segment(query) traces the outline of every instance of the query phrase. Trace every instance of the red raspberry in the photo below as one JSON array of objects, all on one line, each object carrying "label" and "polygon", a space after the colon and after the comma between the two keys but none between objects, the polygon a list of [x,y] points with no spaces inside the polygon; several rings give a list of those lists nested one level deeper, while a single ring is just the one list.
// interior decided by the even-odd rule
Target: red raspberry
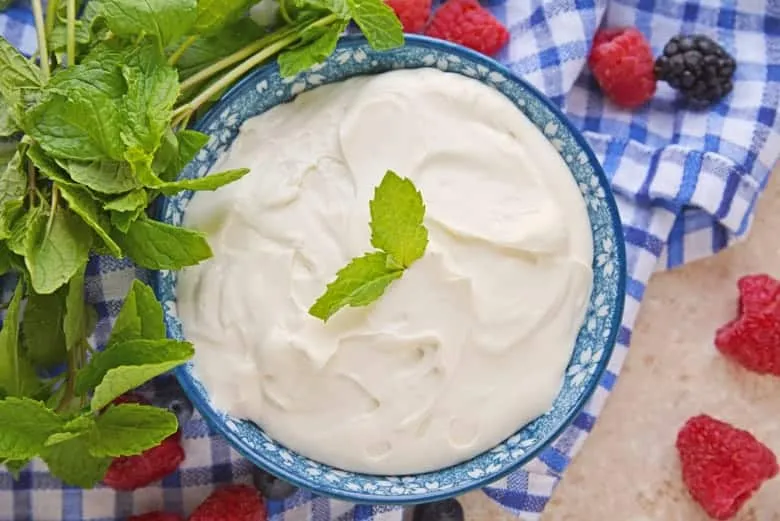
[{"label": "red raspberry", "polygon": [[163,512],[153,512],[145,514],[130,517],[127,521],[184,521],[180,515],[171,513]]},{"label": "red raspberry", "polygon": [[481,6],[477,0],[449,0],[437,10],[425,34],[431,37],[442,39],[468,47],[486,55],[494,55],[504,47],[508,41],[510,36],[508,30],[486,9]]},{"label": "red raspberry", "polygon": [[267,517],[266,507],[255,489],[246,485],[229,485],[216,490],[190,515],[189,521],[265,521]]},{"label": "red raspberry", "polygon": [[635,28],[601,29],[595,36],[588,63],[591,70],[602,90],[615,104],[627,108],[633,108],[642,105],[652,97],[656,89],[656,79],[654,71],[654,60],[651,47],[642,34]]},{"label": "red raspberry", "polygon": [[149,402],[142,397],[132,393],[126,393],[114,399],[112,402],[113,405],[130,404],[136,404],[149,405]]},{"label": "red raspberry", "polygon": [[427,24],[431,14],[431,10],[432,0],[385,0],[388,5],[393,9],[400,20],[403,26],[404,31],[408,33],[421,33]]},{"label": "red raspberry", "polygon": [[110,465],[103,482],[107,485],[117,490],[134,490],[145,486],[166,476],[175,471],[185,458],[185,453],[180,443],[181,433],[178,431],[167,438],[159,445],[145,451],[139,455],[115,458]]},{"label": "red raspberry", "polygon": [[759,311],[746,312],[737,319],[718,329],[715,340],[715,345],[722,353],[747,369],[762,374],[769,374],[780,376],[780,300]]},{"label": "red raspberry", "polygon": [[777,280],[766,274],[758,274],[745,276],[739,279],[738,286],[740,294],[739,309],[739,314],[758,312],[765,308],[772,303],[780,300],[780,281]]},{"label": "red raspberry", "polygon": [[676,445],[681,459],[683,479],[692,496],[713,519],[726,520],[736,514],[747,500],[757,491],[764,481],[772,478],[778,474],[778,464],[775,456],[770,450],[747,431],[741,430],[706,415],[699,415],[688,420],[678,434]]}]

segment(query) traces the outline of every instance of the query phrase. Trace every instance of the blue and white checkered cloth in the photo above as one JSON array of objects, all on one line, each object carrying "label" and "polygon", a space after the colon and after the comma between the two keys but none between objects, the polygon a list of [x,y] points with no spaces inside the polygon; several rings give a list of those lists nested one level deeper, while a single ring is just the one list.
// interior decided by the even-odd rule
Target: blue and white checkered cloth
[{"label": "blue and white checkered cloth", "polygon": [[[619,344],[596,393],[571,427],[530,465],[483,490],[489,497],[527,521],[538,519],[558,480],[591,430],[620,372],[646,283],[655,269],[669,268],[715,253],[744,236],[750,227],[755,204],[780,153],[778,106],[780,102],[780,1],[772,0],[493,0],[485,3],[511,29],[511,44],[498,58],[564,108],[573,122],[583,130],[612,181],[623,219],[629,266],[628,293]],[[34,462],[15,483],[7,473],[0,472],[0,521],[90,521],[122,519],[130,515],[160,509],[188,514],[218,484],[248,480],[249,465],[197,417],[185,430],[187,459],[179,472],[150,487],[131,493],[117,493],[109,489],[80,490],[66,487],[49,476],[43,463]],[[584,66],[593,35],[599,26],[637,26],[648,38],[657,54],[669,38],[679,33],[706,33],[725,46],[738,63],[733,95],[708,111],[691,112],[663,85],[648,106],[629,113],[606,102]],[[286,501],[269,503],[272,520],[362,520],[401,521],[402,511],[395,507],[357,506],[300,492]],[[135,270],[125,263],[95,258],[89,268],[88,293],[101,315],[95,340],[105,340]],[[31,16],[27,8],[18,3],[0,17],[0,33],[29,55],[36,46]]]}]

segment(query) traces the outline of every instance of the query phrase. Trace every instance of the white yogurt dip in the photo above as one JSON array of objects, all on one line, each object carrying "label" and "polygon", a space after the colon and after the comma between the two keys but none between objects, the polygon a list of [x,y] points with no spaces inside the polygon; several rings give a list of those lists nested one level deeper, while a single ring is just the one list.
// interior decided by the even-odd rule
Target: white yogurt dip
[{"label": "white yogurt dip", "polygon": [[[253,171],[238,182],[216,192],[196,193],[187,210],[184,224],[207,233],[215,258],[179,274],[178,309],[187,338],[196,345],[195,368],[217,408],[258,423],[272,438],[310,458],[347,470],[376,474],[418,473],[452,465],[489,449],[550,408],[560,387],[586,307],[592,283],[592,241],[586,207],[568,168],[544,136],[506,97],[473,79],[432,69],[397,71],[320,87],[246,122],[232,146],[213,170],[248,167]],[[310,307],[348,261],[370,250],[369,201],[388,168],[412,180],[423,195],[430,241],[425,254],[372,305],[341,309],[326,323],[308,314]]]}]

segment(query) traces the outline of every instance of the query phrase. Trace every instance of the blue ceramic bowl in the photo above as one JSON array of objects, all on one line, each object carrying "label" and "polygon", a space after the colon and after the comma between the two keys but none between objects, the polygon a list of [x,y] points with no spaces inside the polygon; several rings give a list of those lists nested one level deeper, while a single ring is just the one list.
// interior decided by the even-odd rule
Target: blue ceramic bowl
[{"label": "blue ceramic bowl", "polygon": [[[177,375],[184,389],[208,423],[253,463],[297,485],[327,496],[362,503],[407,504],[437,500],[487,485],[525,464],[553,441],[575,417],[593,393],[611,355],[622,316],[625,286],[625,255],[618,212],[604,173],[582,136],[544,96],[495,61],[458,46],[422,37],[409,37],[403,48],[387,52],[376,52],[360,37],[345,37],[327,62],[294,78],[282,79],[275,64],[257,69],[229,91],[224,97],[194,128],[211,136],[210,142],[184,170],[181,177],[193,178],[205,175],[214,163],[230,146],[244,121],[317,86],[361,75],[382,73],[393,69],[434,67],[473,78],[501,92],[529,117],[552,143],[569,166],[587,204],[594,244],[594,284],[589,306],[562,388],[552,408],[544,415],[524,426],[500,445],[468,461],[439,471],[409,476],[386,477],[345,472],[303,457],[274,441],[254,424],[228,415],[214,407],[190,364],[177,369]],[[176,272],[159,272],[155,280],[157,294],[164,306],[169,336],[183,340],[182,328],[176,313]],[[183,193],[162,202],[159,219],[180,226],[191,193]]]}]

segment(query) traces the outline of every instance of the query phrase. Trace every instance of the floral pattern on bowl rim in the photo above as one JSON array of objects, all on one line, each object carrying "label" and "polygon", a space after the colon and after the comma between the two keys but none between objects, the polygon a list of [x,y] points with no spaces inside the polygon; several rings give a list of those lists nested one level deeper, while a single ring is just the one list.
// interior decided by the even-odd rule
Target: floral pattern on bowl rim
[{"label": "floral pattern on bowl rim", "polygon": [[[594,242],[594,286],[586,316],[560,391],[551,410],[523,427],[498,446],[467,461],[442,470],[409,476],[375,476],[342,471],[306,458],[275,442],[253,423],[234,418],[215,408],[189,363],[177,369],[177,375],[185,391],[214,430],[225,436],[232,446],[254,463],[295,484],[331,497],[361,503],[411,504],[443,499],[489,484],[528,462],[558,437],[575,417],[595,390],[610,358],[622,317],[625,284],[626,262],[619,216],[607,179],[584,139],[559,111],[537,91],[495,61],[456,45],[423,37],[409,36],[403,48],[382,52],[373,51],[362,37],[346,37],[341,40],[335,53],[325,62],[293,78],[281,78],[276,64],[267,65],[251,73],[229,91],[195,127],[211,137],[208,143],[182,173],[183,178],[203,177],[232,143],[243,121],[318,86],[358,75],[379,73],[402,68],[433,67],[473,78],[498,90],[514,102],[534,123],[555,147],[572,171],[587,205]],[[171,337],[183,339],[182,328],[176,314],[176,272],[162,271],[156,274],[154,282],[156,292],[164,307],[166,324]],[[163,200],[157,217],[166,222],[179,226],[192,192],[186,192]]]}]

